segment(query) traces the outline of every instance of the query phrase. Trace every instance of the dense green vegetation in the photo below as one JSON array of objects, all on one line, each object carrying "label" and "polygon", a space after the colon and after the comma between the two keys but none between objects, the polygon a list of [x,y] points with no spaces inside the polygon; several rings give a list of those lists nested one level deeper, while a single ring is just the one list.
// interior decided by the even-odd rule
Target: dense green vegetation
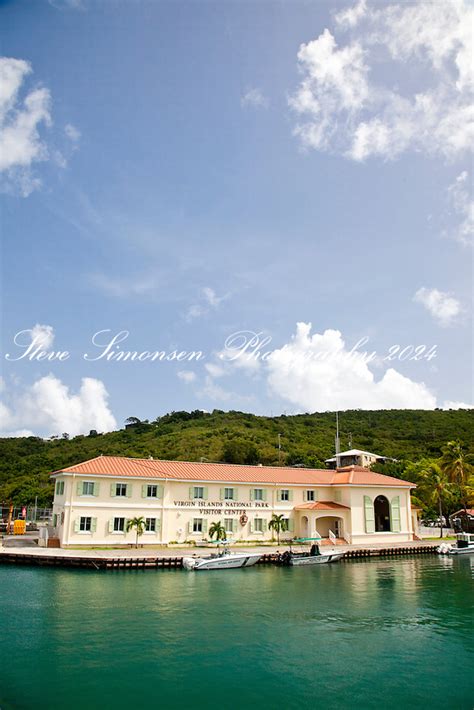
[{"label": "dense green vegetation", "polygon": [[[324,467],[324,460],[334,454],[335,414],[330,412],[290,416],[264,417],[240,412],[215,410],[211,413],[195,412],[174,412],[149,423],[132,418],[128,428],[102,435],[92,431],[89,436],[63,437],[46,440],[34,437],[0,439],[0,502],[12,501],[16,504],[29,504],[38,496],[38,505],[48,505],[52,499],[52,487],[48,476],[50,472],[102,454],[184,460],[200,460],[271,464],[294,465]],[[399,462],[386,464],[383,472],[405,478],[412,462],[439,459],[446,442],[457,439],[462,442],[467,464],[474,464],[474,410],[442,411],[395,410],[379,411],[352,410],[340,414],[341,450],[354,447],[397,458]],[[281,451],[278,450],[278,434],[281,434]]]}]

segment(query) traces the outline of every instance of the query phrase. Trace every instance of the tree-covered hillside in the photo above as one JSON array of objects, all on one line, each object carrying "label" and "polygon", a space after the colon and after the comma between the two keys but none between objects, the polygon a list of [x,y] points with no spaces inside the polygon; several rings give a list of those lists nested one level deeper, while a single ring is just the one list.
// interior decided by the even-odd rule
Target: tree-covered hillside
[{"label": "tree-covered hillside", "polygon": [[[46,440],[34,437],[0,439],[0,502],[12,501],[16,504],[30,504],[38,495],[38,504],[48,505],[52,499],[52,487],[47,476],[50,472],[102,454],[170,459],[223,461],[239,463],[279,464],[278,433],[281,437],[281,465],[304,465],[312,467],[324,467],[324,460],[334,454],[335,414],[331,412],[269,418],[240,412],[215,410],[211,413],[195,412],[174,412],[151,422],[139,422],[119,431],[101,435],[94,432],[87,436],[64,437]],[[353,447],[400,459],[400,464],[387,464],[386,473],[403,476],[406,462],[439,457],[443,446],[450,440],[461,440],[468,460],[474,464],[474,410],[442,411],[397,410],[377,411],[352,410],[340,413],[341,450]]]}]

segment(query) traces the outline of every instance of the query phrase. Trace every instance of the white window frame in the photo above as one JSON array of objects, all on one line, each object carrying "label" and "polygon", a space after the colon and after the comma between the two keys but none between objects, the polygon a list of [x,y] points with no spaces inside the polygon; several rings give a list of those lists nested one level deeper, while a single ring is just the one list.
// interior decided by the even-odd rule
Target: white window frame
[{"label": "white window frame", "polygon": [[224,518],[224,527],[226,531],[226,533],[233,533],[234,522],[232,518]]},{"label": "white window frame", "polygon": [[91,533],[92,531],[92,517],[90,516],[80,516],[79,534],[80,533]]},{"label": "white window frame", "polygon": [[[145,519],[145,533],[153,533],[153,534],[157,532],[157,527],[156,518],[152,517],[148,517],[146,518]],[[148,529],[147,525],[149,521],[153,526],[153,529]]]},{"label": "white window frame", "polygon": [[306,493],[306,500],[309,502],[313,502],[316,500],[315,491],[313,490],[307,490]]},{"label": "white window frame", "polygon": [[[114,516],[114,528],[113,532],[116,533],[120,534],[124,534],[126,530],[126,521],[125,517],[119,516]],[[123,520],[123,530],[121,529],[117,529],[116,526],[116,521],[121,521],[119,520]]]},{"label": "white window frame", "polygon": [[[117,482],[115,485],[115,497],[127,497],[127,483]],[[119,488],[119,486],[121,491],[123,490],[125,492],[118,492]]]},{"label": "white window frame", "polygon": [[[203,518],[193,518],[193,534],[202,534],[203,532]],[[201,529],[196,529],[199,528]]]},{"label": "white window frame", "polygon": [[[151,498],[156,499],[158,496],[158,486],[154,484],[147,484],[147,498]],[[150,489],[155,491],[155,492],[150,494]]]},{"label": "white window frame", "polygon": [[[193,489],[193,499],[196,500],[204,500],[204,487],[202,486],[194,486]],[[201,491],[201,494],[198,494],[197,491]]]},{"label": "white window frame", "polygon": [[[82,496],[88,496],[93,497],[94,495],[94,482],[88,481],[83,481],[82,486]],[[88,488],[92,486],[92,488],[91,492],[85,492],[86,485]]]},{"label": "white window frame", "polygon": [[281,489],[280,492],[280,501],[283,502],[289,502],[290,498],[290,493],[289,489]]},{"label": "white window frame", "polygon": [[63,481],[57,481],[56,484],[56,495],[60,496],[64,494],[65,482]]},{"label": "white window frame", "polygon": [[264,499],[264,493],[263,488],[255,488],[253,492],[254,500],[255,501],[263,501]]},{"label": "white window frame", "polygon": [[[235,489],[232,487],[225,487],[224,490],[224,500],[229,500],[231,501],[235,500]],[[230,496],[229,494],[230,491]]]},{"label": "white window frame", "polygon": [[256,533],[263,533],[263,518],[254,518],[253,531]]}]

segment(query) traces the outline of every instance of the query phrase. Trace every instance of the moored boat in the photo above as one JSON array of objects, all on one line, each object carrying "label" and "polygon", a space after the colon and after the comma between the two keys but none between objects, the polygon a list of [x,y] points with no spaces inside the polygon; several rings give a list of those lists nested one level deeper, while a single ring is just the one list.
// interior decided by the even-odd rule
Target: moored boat
[{"label": "moored boat", "polygon": [[217,552],[210,555],[200,557],[196,556],[183,558],[183,567],[188,570],[193,570],[197,571],[204,570],[233,569],[254,566],[263,555],[260,553],[240,552],[236,553],[230,551],[228,544],[226,541],[217,544],[223,548]]},{"label": "moored boat", "polygon": [[290,543],[290,549],[280,555],[279,564],[286,566],[305,566],[335,562],[339,560],[343,557],[344,553],[336,550],[328,550],[322,553],[319,547],[320,538],[302,538],[294,540],[293,544],[299,544],[312,543],[310,549],[305,551],[295,551]]},{"label": "moored boat", "polygon": [[456,545],[449,545],[446,543],[442,543],[437,549],[438,553],[443,554],[451,554],[455,555],[464,554],[470,554],[474,553],[474,534],[468,533],[459,533],[456,537]]}]

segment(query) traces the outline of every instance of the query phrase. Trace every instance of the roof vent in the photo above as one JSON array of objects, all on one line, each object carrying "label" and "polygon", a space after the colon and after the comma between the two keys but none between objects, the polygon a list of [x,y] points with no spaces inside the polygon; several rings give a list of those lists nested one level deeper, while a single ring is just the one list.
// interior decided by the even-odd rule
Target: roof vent
[{"label": "roof vent", "polygon": [[150,460],[154,460],[153,456],[151,455],[147,458]]}]

